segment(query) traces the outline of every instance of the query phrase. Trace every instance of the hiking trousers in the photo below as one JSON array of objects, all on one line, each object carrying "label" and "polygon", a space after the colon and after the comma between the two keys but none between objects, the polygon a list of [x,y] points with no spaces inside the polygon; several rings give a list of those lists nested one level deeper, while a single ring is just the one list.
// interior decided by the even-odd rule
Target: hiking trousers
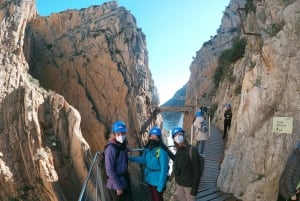
[{"label": "hiking trousers", "polygon": [[163,201],[163,192],[159,192],[158,193],[157,188],[156,186],[148,185],[152,199],[152,201]]},{"label": "hiking trousers", "polygon": [[229,129],[230,129],[231,125],[231,120],[224,120],[224,129],[223,138],[225,138]]},{"label": "hiking trousers", "polygon": [[176,196],[178,201],[196,201],[196,196],[191,196],[190,193],[192,188],[190,187],[185,187],[181,186],[176,183]]}]

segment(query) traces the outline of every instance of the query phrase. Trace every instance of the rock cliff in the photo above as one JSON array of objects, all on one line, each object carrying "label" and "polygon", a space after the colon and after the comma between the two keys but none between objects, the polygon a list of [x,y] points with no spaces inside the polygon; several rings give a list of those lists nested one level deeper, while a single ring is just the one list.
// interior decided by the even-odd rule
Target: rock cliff
[{"label": "rock cliff", "polygon": [[[218,186],[221,190],[231,193],[245,201],[273,201],[277,200],[279,185],[279,180],[287,159],[295,147],[300,141],[299,126],[300,117],[299,112],[300,107],[298,103],[300,98],[299,87],[300,76],[298,67],[300,63],[299,41],[300,33],[299,23],[300,17],[300,1],[286,1],[270,0],[254,1],[243,1],[231,0],[224,12],[222,23],[215,36],[210,40],[204,43],[190,67],[191,75],[188,83],[186,99],[186,104],[196,104],[195,96],[200,103],[206,103],[210,105],[210,110],[213,116],[213,123],[222,130],[224,105],[229,102],[233,105],[233,119],[227,142],[225,155],[218,180]],[[272,133],[273,117],[293,117],[293,134]],[[192,115],[185,117],[185,127],[189,127]]]},{"label": "rock cliff", "polygon": [[[24,49],[30,68],[30,73],[37,79],[44,88],[53,90],[63,95],[80,113],[82,117],[81,126],[82,132],[93,151],[104,149],[105,135],[109,133],[112,122],[118,119],[126,122],[129,126],[131,135],[136,137],[149,112],[150,104],[158,104],[153,95],[155,91],[154,85],[148,65],[148,61],[145,36],[136,25],[135,18],[124,8],[118,6],[115,1],[98,6],[93,6],[86,9],[76,10],[70,10],[45,17],[37,17],[27,25]],[[136,138],[129,138],[130,143]]]},{"label": "rock cliff", "polygon": [[134,145],[142,143],[138,135],[142,126],[151,112],[151,104],[158,105],[158,96],[148,66],[145,36],[136,26],[134,17],[127,11],[114,2],[79,10],[70,10],[46,17],[37,16],[34,0],[0,1],[0,39],[1,43],[0,56],[0,166],[0,200],[77,200],[83,181],[86,177],[93,153],[102,149],[105,142],[105,135],[109,134],[111,124],[118,119],[125,121],[129,126],[130,130],[129,141]]},{"label": "rock cliff", "polygon": [[24,33],[27,22],[36,16],[35,5],[32,1],[2,1],[0,5],[0,18],[1,22],[0,35],[1,45],[0,56],[1,60],[0,77],[0,95],[0,170],[1,174],[0,179],[1,190],[0,195],[0,200],[69,200],[75,198],[66,199],[59,186],[64,183],[66,187],[73,185],[75,190],[78,190],[79,178],[85,176],[85,165],[84,160],[89,154],[89,146],[83,138],[80,129],[80,115],[72,106],[67,103],[63,97],[58,94],[48,92],[39,87],[36,81],[28,73],[28,66],[23,53],[23,45]]}]

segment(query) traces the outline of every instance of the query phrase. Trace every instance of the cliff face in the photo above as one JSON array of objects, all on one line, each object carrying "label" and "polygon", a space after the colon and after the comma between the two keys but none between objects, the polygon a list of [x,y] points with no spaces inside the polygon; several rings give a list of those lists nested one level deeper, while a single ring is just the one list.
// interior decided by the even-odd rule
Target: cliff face
[{"label": "cliff face", "polygon": [[1,43],[0,54],[0,150],[0,200],[77,200],[83,182],[87,175],[87,171],[94,151],[102,150],[105,141],[104,136],[110,132],[111,123],[118,119],[125,121],[130,126],[129,143],[138,144],[140,139],[137,135],[151,109],[151,104],[158,104],[157,96],[148,66],[144,37],[140,29],[136,27],[134,18],[123,8],[118,7],[114,2],[77,11],[71,10],[46,17],[41,17],[36,14],[35,1],[28,0],[20,1],[6,1],[0,3],[0,39]]},{"label": "cliff face", "polygon": [[[229,102],[233,105],[233,119],[226,147],[225,155],[218,180],[218,187],[223,191],[232,193],[246,201],[256,200],[267,201],[277,200],[279,185],[279,180],[287,159],[295,147],[300,141],[299,128],[300,117],[299,112],[300,107],[298,103],[300,98],[299,87],[300,78],[299,74],[300,54],[299,50],[300,40],[299,15],[300,1],[279,1],[275,0],[263,1],[239,1],[231,0],[230,5],[226,8],[218,34],[204,45],[191,65],[191,76],[188,84],[186,104],[195,104],[193,98],[199,97],[200,101],[209,104],[214,116],[213,123],[223,130],[223,119],[224,105]],[[293,134],[277,134],[272,132],[272,123],[273,117],[293,117]],[[185,123],[186,127],[190,122],[188,115]],[[236,58],[232,56],[239,52],[243,53]],[[224,63],[224,57],[231,61]],[[221,70],[220,77],[215,75]]]},{"label": "cliff face", "polygon": [[126,9],[113,2],[98,6],[94,6],[86,9],[76,10],[70,10],[46,17],[37,17],[29,23],[26,30],[25,51],[30,67],[30,72],[40,83],[44,88],[53,90],[63,95],[80,113],[82,117],[81,128],[83,134],[94,152],[103,149],[105,141],[105,135],[109,133],[112,122],[116,120],[124,120],[129,126],[131,135],[128,141],[137,143],[135,138],[131,138],[138,133],[149,112],[150,104],[156,104],[154,85],[148,66],[148,62],[145,37],[141,31],[136,25],[135,19]]},{"label": "cliff face", "polygon": [[26,23],[36,15],[35,6],[33,1],[6,1],[1,3],[0,16],[1,23],[0,34],[1,41],[0,56],[1,60],[0,67],[0,136],[0,173],[1,171],[0,182],[1,189],[0,196],[1,200],[74,200],[72,196],[67,199],[59,187],[61,184],[65,184],[66,188],[74,185],[73,189],[78,190],[79,185],[78,178],[86,176],[86,171],[84,165],[84,159],[88,154],[89,146],[81,136],[80,125],[80,116],[78,112],[65,101],[63,97],[57,94],[48,92],[40,88],[35,80],[27,74],[28,68],[22,49],[24,34]]}]

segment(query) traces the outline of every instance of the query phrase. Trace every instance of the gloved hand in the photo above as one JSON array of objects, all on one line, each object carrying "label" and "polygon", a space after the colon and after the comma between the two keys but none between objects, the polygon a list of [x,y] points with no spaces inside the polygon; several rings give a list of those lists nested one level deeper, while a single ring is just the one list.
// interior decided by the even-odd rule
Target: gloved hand
[{"label": "gloved hand", "polygon": [[292,198],[289,199],[293,200],[297,200],[297,198],[296,194],[290,197]]}]

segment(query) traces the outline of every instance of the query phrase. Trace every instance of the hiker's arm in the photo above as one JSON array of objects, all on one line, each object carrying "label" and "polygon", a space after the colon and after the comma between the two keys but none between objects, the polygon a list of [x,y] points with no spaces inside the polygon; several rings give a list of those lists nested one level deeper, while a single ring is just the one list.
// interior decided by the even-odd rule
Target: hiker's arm
[{"label": "hiker's arm", "polygon": [[158,181],[159,185],[157,187],[157,191],[159,192],[163,192],[164,188],[165,188],[167,176],[168,174],[169,166],[168,161],[169,163],[169,158],[167,152],[165,150],[161,150],[160,152],[159,163],[160,161],[161,171],[160,169],[159,183]]},{"label": "hiker's arm", "polygon": [[145,154],[144,152],[142,156],[129,156],[128,159],[129,161],[141,164],[145,164]]}]

